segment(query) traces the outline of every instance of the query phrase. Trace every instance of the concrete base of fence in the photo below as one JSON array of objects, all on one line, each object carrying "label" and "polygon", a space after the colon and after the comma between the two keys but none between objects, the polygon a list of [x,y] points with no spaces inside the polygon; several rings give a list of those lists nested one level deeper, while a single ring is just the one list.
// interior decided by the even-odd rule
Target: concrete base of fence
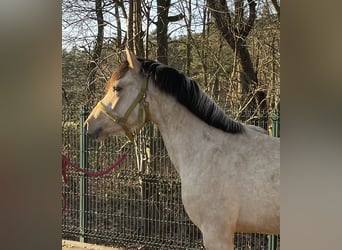
[{"label": "concrete base of fence", "polygon": [[93,244],[84,243],[75,241],[66,240],[62,240],[62,250],[122,250],[122,248],[115,248],[109,247]]}]

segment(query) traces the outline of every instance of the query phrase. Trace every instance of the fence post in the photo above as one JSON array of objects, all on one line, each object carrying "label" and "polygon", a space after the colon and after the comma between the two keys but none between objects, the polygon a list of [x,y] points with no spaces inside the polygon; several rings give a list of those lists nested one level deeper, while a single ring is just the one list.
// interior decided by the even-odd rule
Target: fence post
[{"label": "fence post", "polygon": [[280,118],[279,113],[280,112],[276,111],[272,114],[272,135],[275,137],[280,137]]},{"label": "fence post", "polygon": [[[80,180],[80,198],[79,213],[80,225],[79,223],[80,231],[80,242],[84,242],[85,240],[85,231],[87,227],[87,214],[86,214],[88,210],[87,206],[88,204],[86,195],[87,185],[87,179],[83,173],[81,173]],[[88,166],[87,153],[88,149],[87,140],[86,134],[84,130],[84,123],[87,116],[87,110],[86,106],[82,106],[81,108],[80,117],[80,167],[84,169],[88,170]]]},{"label": "fence post", "polygon": [[[276,111],[272,114],[272,136],[276,137],[280,137],[280,118],[279,113],[280,112]],[[276,235],[268,235],[268,250],[276,250],[277,246],[277,239]]]}]

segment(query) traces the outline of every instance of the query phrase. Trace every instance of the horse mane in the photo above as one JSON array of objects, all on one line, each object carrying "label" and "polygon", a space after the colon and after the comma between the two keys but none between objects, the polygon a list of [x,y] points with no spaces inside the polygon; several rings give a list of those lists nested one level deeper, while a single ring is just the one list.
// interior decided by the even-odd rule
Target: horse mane
[{"label": "horse mane", "polygon": [[221,108],[207,95],[202,91],[196,81],[186,76],[177,70],[167,65],[155,61],[139,59],[142,65],[141,71],[146,77],[151,79],[155,86],[160,90],[176,98],[176,100],[184,106],[191,112],[209,125],[229,133],[242,133],[244,129],[242,124],[229,118]]}]

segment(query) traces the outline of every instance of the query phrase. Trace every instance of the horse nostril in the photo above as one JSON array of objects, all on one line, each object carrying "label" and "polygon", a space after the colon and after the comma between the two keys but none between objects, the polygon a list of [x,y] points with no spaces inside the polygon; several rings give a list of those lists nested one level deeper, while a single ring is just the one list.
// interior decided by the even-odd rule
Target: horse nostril
[{"label": "horse nostril", "polygon": [[97,139],[99,136],[102,130],[102,128],[99,128],[91,132],[87,131],[87,135],[92,138],[95,139]]}]

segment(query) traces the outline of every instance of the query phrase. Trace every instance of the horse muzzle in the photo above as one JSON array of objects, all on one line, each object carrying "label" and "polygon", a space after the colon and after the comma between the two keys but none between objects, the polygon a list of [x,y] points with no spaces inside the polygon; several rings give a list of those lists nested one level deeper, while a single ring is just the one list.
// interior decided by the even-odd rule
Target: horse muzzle
[{"label": "horse muzzle", "polygon": [[87,136],[92,137],[90,138],[95,139],[99,138],[100,135],[103,129],[101,128],[103,127],[99,127],[94,129],[89,129],[89,125],[87,121],[84,125],[84,130]]}]

